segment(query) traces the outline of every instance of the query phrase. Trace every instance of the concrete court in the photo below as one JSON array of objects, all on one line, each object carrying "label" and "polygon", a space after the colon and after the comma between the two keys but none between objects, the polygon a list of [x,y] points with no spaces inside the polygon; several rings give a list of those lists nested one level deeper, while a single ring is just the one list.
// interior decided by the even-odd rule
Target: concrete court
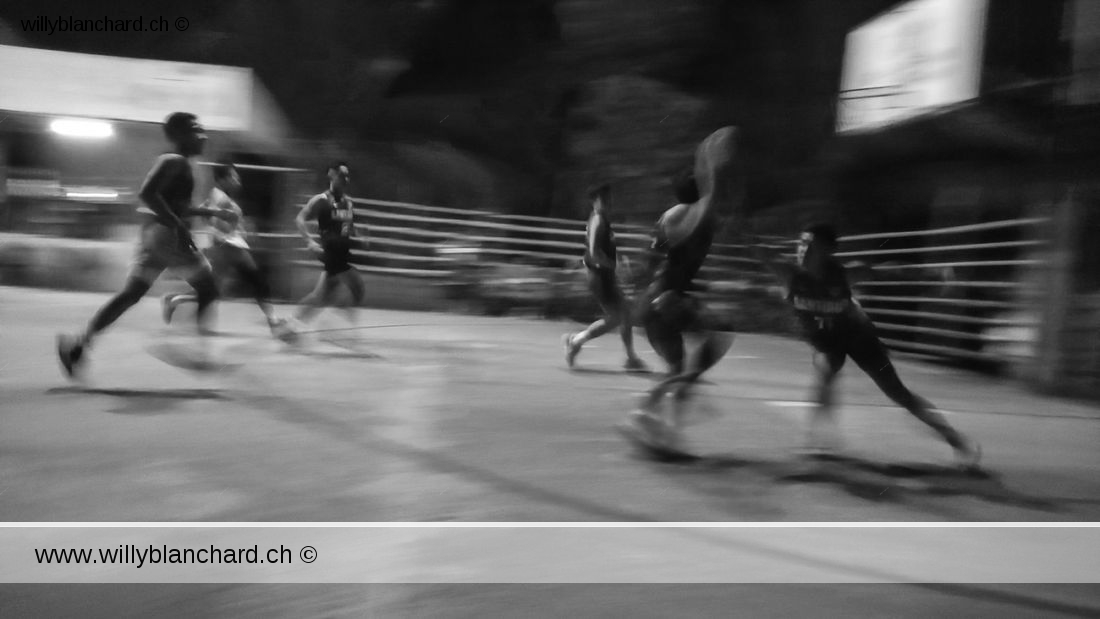
[{"label": "concrete court", "polygon": [[[214,347],[225,358],[245,365],[225,375],[193,374],[154,360],[145,347],[157,340],[185,341],[186,308],[171,328],[162,325],[157,298],[146,298],[98,341],[82,383],[71,383],[62,376],[54,352],[54,333],[81,327],[106,295],[0,287],[0,520],[15,521],[1092,521],[1100,519],[1100,412],[1095,405],[1039,396],[1000,380],[924,363],[899,359],[899,372],[912,388],[948,411],[957,425],[983,442],[988,476],[971,477],[950,470],[950,451],[925,428],[888,402],[854,366],[844,369],[840,415],[847,459],[819,464],[798,458],[810,376],[808,349],[798,340],[743,334],[700,392],[696,424],[687,433],[698,462],[671,464],[641,460],[612,429],[653,378],[622,374],[619,338],[609,335],[586,346],[573,373],[565,369],[558,336],[577,324],[450,314],[362,310],[357,330],[331,310],[314,323],[320,332],[292,351],[269,338],[256,308],[242,301],[221,304]],[[658,362],[639,332],[639,349],[655,368]]]}]

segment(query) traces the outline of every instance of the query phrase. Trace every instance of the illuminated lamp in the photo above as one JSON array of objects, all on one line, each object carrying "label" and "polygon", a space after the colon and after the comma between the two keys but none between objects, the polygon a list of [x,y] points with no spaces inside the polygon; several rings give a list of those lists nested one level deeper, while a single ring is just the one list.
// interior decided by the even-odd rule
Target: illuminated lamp
[{"label": "illuminated lamp", "polygon": [[110,137],[114,134],[112,125],[106,122],[96,120],[76,119],[55,119],[50,124],[51,131],[67,137],[86,138],[106,138]]}]

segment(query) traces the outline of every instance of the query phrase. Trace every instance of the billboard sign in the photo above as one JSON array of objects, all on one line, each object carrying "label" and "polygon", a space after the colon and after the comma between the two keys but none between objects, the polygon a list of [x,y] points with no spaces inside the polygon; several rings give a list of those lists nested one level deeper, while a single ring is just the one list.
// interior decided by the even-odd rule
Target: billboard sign
[{"label": "billboard sign", "polygon": [[214,130],[246,131],[252,128],[252,100],[253,78],[251,69],[235,67],[117,57],[0,45],[0,110],[49,115],[86,117],[159,123],[173,111],[195,112],[207,128]]},{"label": "billboard sign", "polygon": [[983,39],[988,0],[911,0],[867,22],[849,33],[846,42],[837,113],[837,132],[871,130],[975,98],[979,95]]}]

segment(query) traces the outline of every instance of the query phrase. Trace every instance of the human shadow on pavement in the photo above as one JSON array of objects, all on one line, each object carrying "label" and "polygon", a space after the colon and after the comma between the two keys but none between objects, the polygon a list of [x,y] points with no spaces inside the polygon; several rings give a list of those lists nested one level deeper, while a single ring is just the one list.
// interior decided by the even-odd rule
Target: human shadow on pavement
[{"label": "human shadow on pavement", "polygon": [[777,478],[782,483],[823,483],[837,485],[853,496],[873,501],[882,500],[902,501],[908,496],[927,496],[932,497],[963,496],[976,498],[987,502],[1047,512],[1060,512],[1064,509],[1059,500],[1014,490],[1003,482],[1000,474],[986,469],[966,470],[945,464],[877,461],[849,455],[835,455],[830,457],[803,459],[803,469]]},{"label": "human shadow on pavement", "polygon": [[570,373],[581,375],[612,376],[635,376],[653,379],[661,378],[663,374],[650,370],[628,370],[621,368],[617,368],[606,366],[584,366],[586,367],[575,366],[571,368],[565,366],[564,369]]},{"label": "human shadow on pavement", "polygon": [[667,473],[682,478],[694,476],[724,476],[733,471],[747,471],[769,478],[780,484],[819,484],[836,486],[851,495],[867,501],[901,503],[916,497],[971,497],[991,503],[1052,513],[1064,512],[1072,504],[1094,503],[1100,505],[1100,500],[1046,496],[1015,490],[1004,483],[998,473],[987,470],[963,470],[953,466],[929,463],[883,462],[850,455],[834,455],[827,457],[794,457],[786,460],[754,459],[729,454],[699,455],[671,452],[662,454],[638,452],[638,456],[662,465]]},{"label": "human shadow on pavement", "polygon": [[300,350],[292,350],[291,354],[307,357],[323,359],[383,359],[382,355],[375,353],[364,351],[340,350],[330,351],[320,350],[298,349]]},{"label": "human shadow on pavement", "polygon": [[119,398],[124,402],[123,406],[104,411],[115,414],[140,415],[152,415],[169,413],[185,401],[202,400],[227,401],[232,399],[217,389],[137,389],[115,388],[98,388],[82,386],[54,387],[46,391],[46,395],[95,395]]}]

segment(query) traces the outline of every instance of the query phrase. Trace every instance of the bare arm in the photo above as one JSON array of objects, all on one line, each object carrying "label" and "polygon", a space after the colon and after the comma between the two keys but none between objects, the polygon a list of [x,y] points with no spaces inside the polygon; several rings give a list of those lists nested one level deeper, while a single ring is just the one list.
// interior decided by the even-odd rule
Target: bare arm
[{"label": "bare arm", "polygon": [[190,216],[196,216],[209,218],[214,217],[222,219],[231,224],[235,224],[240,220],[240,216],[236,213],[230,210],[206,206],[206,202],[203,205],[192,207],[186,210],[186,214]]},{"label": "bare arm", "polygon": [[203,217],[207,219],[214,218],[222,219],[232,225],[236,225],[242,218],[242,214],[240,208],[234,201],[224,194],[217,192],[212,192],[212,196],[198,206],[194,206],[186,210],[188,215]]},{"label": "bare arm", "polygon": [[163,193],[164,188],[181,175],[188,165],[186,159],[181,156],[161,156],[154,164],[144,181],[139,192],[139,196],[142,202],[154,212],[158,218],[171,224],[178,229],[186,229],[184,223],[172,210],[164,198]]},{"label": "bare arm", "polygon": [[309,249],[316,251],[320,249],[320,245],[313,239],[308,230],[307,221],[316,218],[316,206],[319,201],[317,197],[313,197],[302,209],[296,217],[295,222],[300,235],[306,242]]},{"label": "bare arm", "polygon": [[599,245],[598,240],[603,227],[609,225],[604,218],[598,218],[594,216],[589,220],[587,245],[589,254],[595,261],[598,267],[606,269],[614,269],[615,265],[615,261],[608,256]]},{"label": "bare arm", "polygon": [[863,281],[866,281],[874,278],[874,271],[870,265],[861,261],[854,261],[843,264],[850,285],[856,285]]},{"label": "bare arm", "polygon": [[758,244],[754,244],[750,250],[753,258],[757,260],[775,276],[784,287],[788,287],[796,271],[797,267],[783,259],[779,252],[773,248]]}]

